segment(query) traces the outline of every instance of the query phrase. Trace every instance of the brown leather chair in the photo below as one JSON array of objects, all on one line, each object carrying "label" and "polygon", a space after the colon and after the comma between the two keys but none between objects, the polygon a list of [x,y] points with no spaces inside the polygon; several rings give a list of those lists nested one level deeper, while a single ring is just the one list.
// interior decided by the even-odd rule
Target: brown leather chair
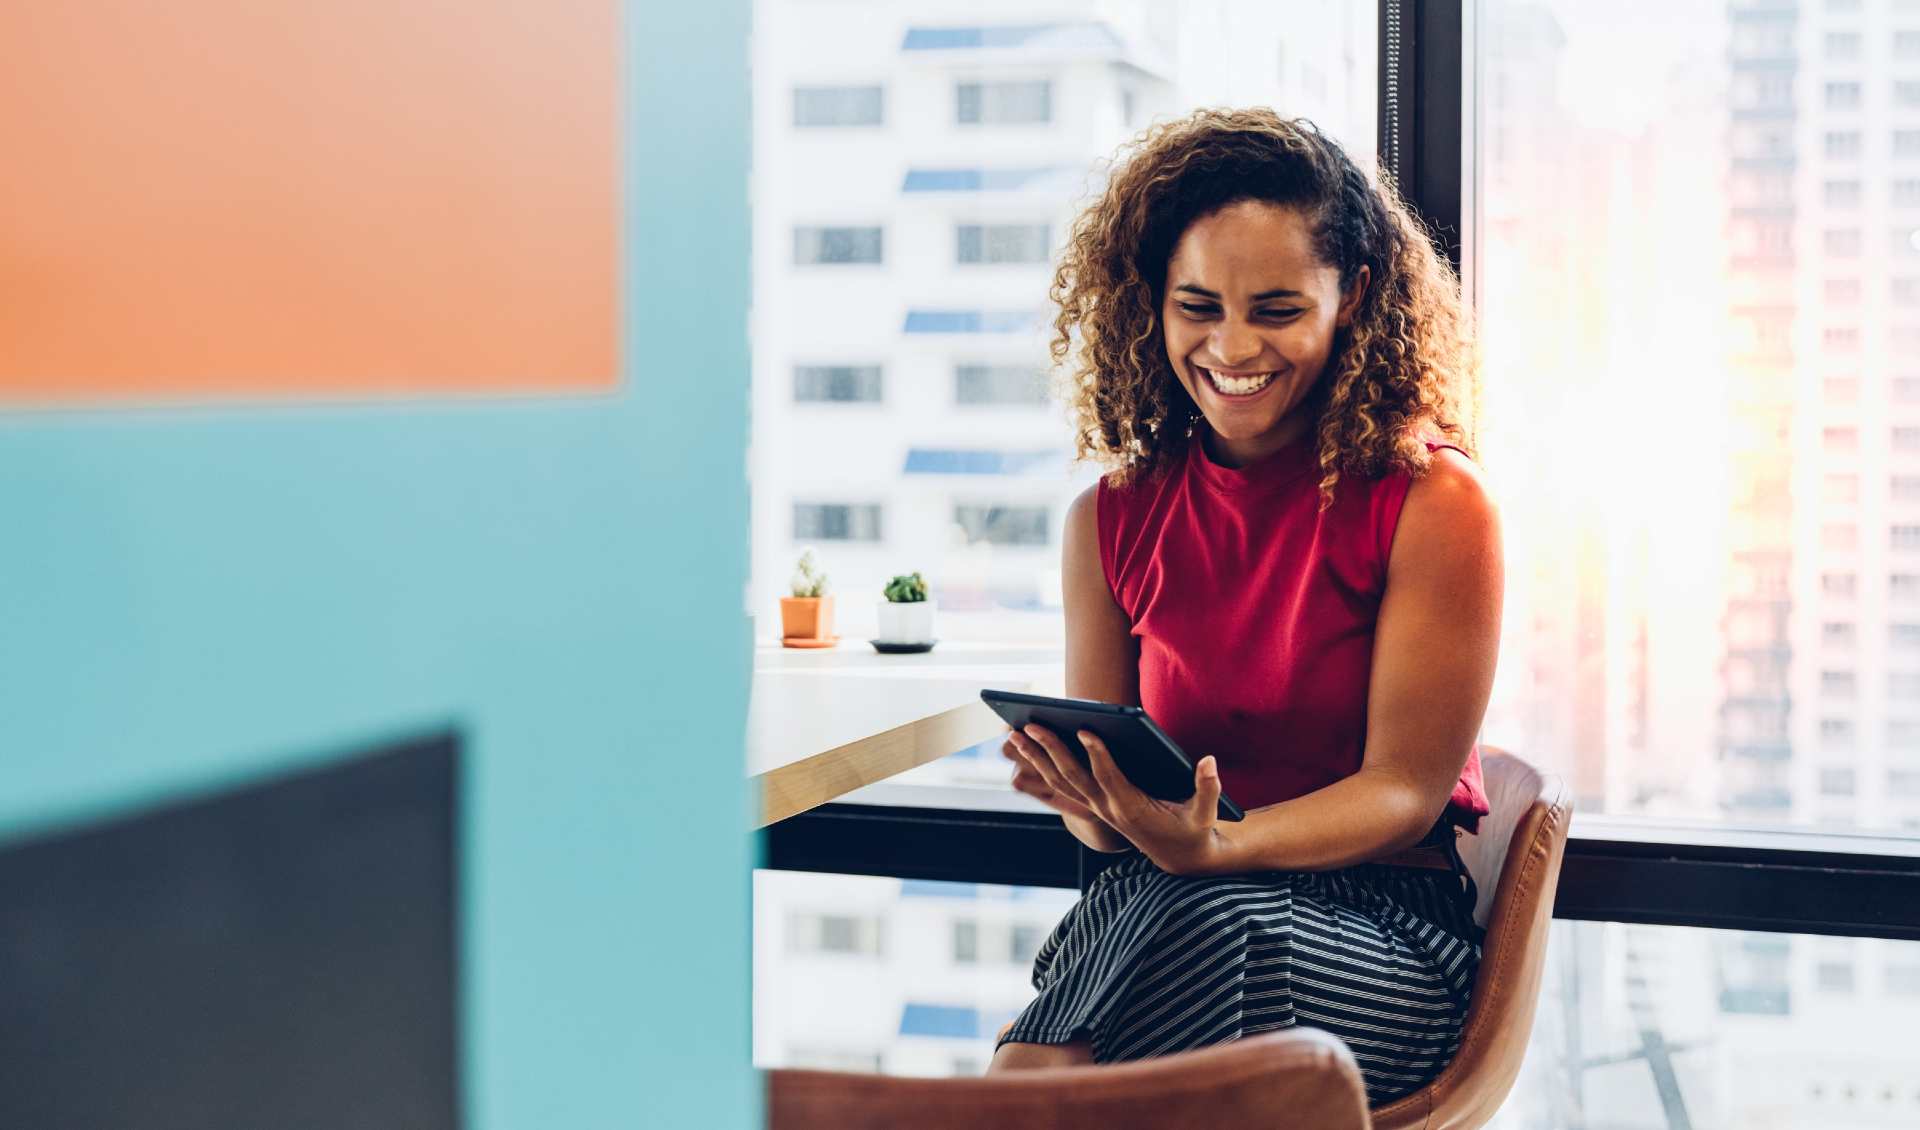
[{"label": "brown leather chair", "polygon": [[1336,1038],[1319,1030],[1296,1029],[1259,1035],[1215,1047],[1115,1065],[1023,1070],[973,1077],[931,1079],[789,1069],[769,1071],[768,1124],[771,1130],[1066,1130],[1084,1127],[1099,1130],[1218,1130],[1223,1127],[1317,1130],[1366,1130],[1368,1120],[1363,1083],[1350,1051]]},{"label": "brown leather chair", "polygon": [[1479,890],[1475,921],[1488,931],[1459,1050],[1454,1060],[1427,1086],[1371,1112],[1376,1130],[1450,1130],[1483,1126],[1497,1112],[1518,1074],[1530,1034],[1542,978],[1552,908],[1572,809],[1564,784],[1510,754],[1482,746],[1483,769],[1491,810],[1477,835],[1460,837],[1461,855]]}]

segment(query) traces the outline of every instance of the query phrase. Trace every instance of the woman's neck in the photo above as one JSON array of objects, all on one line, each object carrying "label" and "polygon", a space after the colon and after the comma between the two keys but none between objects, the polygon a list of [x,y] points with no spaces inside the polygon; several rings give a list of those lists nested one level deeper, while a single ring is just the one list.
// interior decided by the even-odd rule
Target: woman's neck
[{"label": "woman's neck", "polygon": [[1260,462],[1286,448],[1301,438],[1308,429],[1309,421],[1304,413],[1295,411],[1282,418],[1271,431],[1243,439],[1230,439],[1223,437],[1208,424],[1203,435],[1203,443],[1208,457],[1220,466],[1236,469]]}]

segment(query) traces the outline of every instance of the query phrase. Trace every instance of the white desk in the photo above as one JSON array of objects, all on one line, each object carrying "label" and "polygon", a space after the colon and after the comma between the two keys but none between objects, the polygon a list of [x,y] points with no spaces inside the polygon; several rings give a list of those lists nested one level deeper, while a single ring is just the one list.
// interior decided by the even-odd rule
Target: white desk
[{"label": "white desk", "polygon": [[882,656],[864,642],[848,641],[833,649],[807,650],[768,645],[756,648],[748,727],[748,773],[757,779],[761,796],[758,826],[765,826],[993,737],[1006,727],[977,697],[983,686],[1059,694],[1063,675],[1062,649],[1052,644],[1018,645],[942,642],[930,654]]}]

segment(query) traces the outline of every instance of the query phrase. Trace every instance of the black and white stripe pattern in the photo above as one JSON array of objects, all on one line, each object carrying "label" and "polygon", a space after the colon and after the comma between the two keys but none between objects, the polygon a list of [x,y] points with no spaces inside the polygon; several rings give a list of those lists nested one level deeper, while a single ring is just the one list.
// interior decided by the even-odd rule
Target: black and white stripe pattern
[{"label": "black and white stripe pattern", "polygon": [[1366,865],[1331,872],[1268,872],[1216,877],[1179,877],[1164,872],[1136,852],[1102,873],[1043,943],[1032,971],[1038,997],[1021,1013],[1001,1041],[1053,1044],[1090,1039],[1095,1062],[1125,1061],[1217,1044],[1299,1024],[1331,1031],[1352,1048],[1374,1105],[1412,1091],[1438,1074],[1456,1051],[1480,952],[1470,898],[1456,873]]}]

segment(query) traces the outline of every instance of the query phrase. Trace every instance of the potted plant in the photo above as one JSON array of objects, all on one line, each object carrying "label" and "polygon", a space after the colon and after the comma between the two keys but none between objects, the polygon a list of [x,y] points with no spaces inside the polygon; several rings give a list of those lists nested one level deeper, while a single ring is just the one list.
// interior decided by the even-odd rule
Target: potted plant
[{"label": "potted plant", "polygon": [[911,574],[895,576],[883,589],[884,600],[878,606],[878,636],[872,643],[882,651],[929,651],[934,644],[933,623],[935,605],[929,596],[927,584],[919,571]]},{"label": "potted plant", "polygon": [[833,632],[833,598],[827,591],[828,577],[819,568],[811,549],[802,554],[791,582],[792,596],[780,599],[784,646],[793,647],[829,647],[838,642]]}]

